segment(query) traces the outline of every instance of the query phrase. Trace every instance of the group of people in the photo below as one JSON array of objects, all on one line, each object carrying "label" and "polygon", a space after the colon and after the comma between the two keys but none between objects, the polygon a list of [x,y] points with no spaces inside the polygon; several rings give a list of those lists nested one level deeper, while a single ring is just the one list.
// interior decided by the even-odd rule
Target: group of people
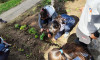
[{"label": "group of people", "polygon": [[[65,38],[66,37],[68,36],[70,31],[73,27],[75,23],[75,19],[72,17],[66,14],[64,14],[58,15],[55,10],[53,6],[52,5],[48,5],[44,7],[43,7],[40,12],[39,16],[39,20],[37,21],[39,21],[39,25],[41,30],[41,32],[46,31],[48,32],[48,38],[50,38],[57,30],[57,32],[53,40],[56,40],[64,34]],[[45,26],[49,25],[49,27],[48,28]]]},{"label": "group of people", "polygon": [[[89,44],[91,44],[92,41],[98,41],[100,40],[99,36],[100,38],[100,1],[98,0],[87,0],[85,5],[86,6],[82,8],[82,13],[79,21],[78,26],[76,30],[76,34],[77,38],[73,41],[75,41],[75,45],[74,43],[67,43],[66,46],[62,47],[64,48],[53,49],[53,50],[49,52],[48,57],[49,60],[94,60],[91,54],[89,54],[88,48],[86,53],[86,51],[79,50],[81,49],[85,50]],[[54,33],[56,29],[57,32],[54,37],[53,41],[55,41],[64,34],[64,37],[67,37],[68,36],[70,31],[73,27],[75,24],[75,19],[72,17],[66,14],[64,14],[58,15],[53,6],[52,5],[48,5],[44,7],[43,7],[40,12],[39,17],[39,24],[41,31],[41,32],[46,31],[47,31],[48,35],[48,38],[50,38]],[[96,50],[100,52],[100,47],[98,44],[98,49]],[[48,27],[49,23],[52,27],[52,28],[50,27],[46,28],[47,25]],[[100,54],[99,55],[97,59],[98,60],[100,60],[99,58]]]},{"label": "group of people", "polygon": [[[82,13],[79,21],[78,26],[76,30],[76,33],[77,37],[74,41],[76,42],[74,43],[67,43],[63,46],[60,48],[55,48],[51,50],[48,54],[48,60],[94,60],[93,56],[92,56],[87,47],[92,41],[100,41],[100,14],[100,1],[98,0],[87,0],[85,6],[82,10]],[[53,39],[52,38],[53,43],[55,41],[64,34],[65,39],[67,36],[68,38],[69,33],[74,26],[75,24],[75,19],[72,17],[66,14],[62,14],[58,15],[55,9],[52,5],[48,5],[44,7],[43,7],[40,12],[39,14],[39,18],[38,22],[39,22],[40,31],[42,32],[46,31],[48,34],[48,38],[50,38],[54,35],[55,35]],[[7,43],[5,42],[4,41],[0,36],[0,60],[6,60],[9,54],[9,48],[7,47],[11,46]],[[6,22],[8,21],[5,21],[1,19],[0,18],[0,22],[8,23]],[[99,45],[97,51],[99,51],[100,53],[100,47]],[[95,59],[98,60],[100,60],[99,58]],[[98,56],[99,57],[100,55]]]}]

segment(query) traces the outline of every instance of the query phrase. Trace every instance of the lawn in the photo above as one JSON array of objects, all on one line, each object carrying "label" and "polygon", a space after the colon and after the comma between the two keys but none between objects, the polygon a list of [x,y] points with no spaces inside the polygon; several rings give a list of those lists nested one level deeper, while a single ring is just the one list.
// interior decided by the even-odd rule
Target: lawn
[{"label": "lawn", "polygon": [[0,3],[0,14],[12,8],[13,7],[14,7],[19,4],[21,4],[19,3],[23,0],[9,0],[9,1],[2,3]]}]

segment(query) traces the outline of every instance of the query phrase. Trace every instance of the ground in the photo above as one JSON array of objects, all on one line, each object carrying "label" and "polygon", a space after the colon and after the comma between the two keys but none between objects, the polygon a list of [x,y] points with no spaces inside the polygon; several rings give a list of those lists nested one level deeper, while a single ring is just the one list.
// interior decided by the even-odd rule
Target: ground
[{"label": "ground", "polygon": [[55,47],[59,47],[63,45],[68,42],[73,42],[73,41],[76,37],[75,33],[76,31],[77,24],[79,20],[80,14],[81,16],[81,11],[78,9],[84,6],[85,2],[85,0],[70,0],[72,1],[63,2],[59,2],[61,3],[56,2],[57,4],[55,6],[56,9],[59,14],[65,13],[74,17],[76,21],[76,25],[75,26],[70,33],[69,37],[68,38],[64,38],[62,35],[62,37],[58,39],[57,44],[53,44],[49,42],[43,41],[41,41],[38,37],[37,39],[33,37],[35,36],[30,34],[25,30],[26,31],[20,31],[19,29],[15,29],[14,26],[14,24],[29,25],[35,28],[36,28],[36,29],[39,33],[39,29],[40,29],[38,25],[38,12],[34,14],[34,15],[30,13],[28,16],[27,13],[25,17],[24,15],[20,16],[23,18],[17,18],[15,22],[8,24],[0,31],[0,35],[9,43],[12,44],[12,47],[10,48],[11,50],[9,57],[9,59],[7,60],[48,60],[47,57],[48,52],[53,48]]}]

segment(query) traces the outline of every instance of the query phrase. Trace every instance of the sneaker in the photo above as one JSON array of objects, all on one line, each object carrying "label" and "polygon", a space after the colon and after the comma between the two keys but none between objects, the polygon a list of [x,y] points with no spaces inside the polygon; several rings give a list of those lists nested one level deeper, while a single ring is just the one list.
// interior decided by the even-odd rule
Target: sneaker
[{"label": "sneaker", "polygon": [[65,33],[64,36],[66,39],[69,35],[69,33]]},{"label": "sneaker", "polygon": [[3,20],[3,23],[7,23],[8,22]]}]

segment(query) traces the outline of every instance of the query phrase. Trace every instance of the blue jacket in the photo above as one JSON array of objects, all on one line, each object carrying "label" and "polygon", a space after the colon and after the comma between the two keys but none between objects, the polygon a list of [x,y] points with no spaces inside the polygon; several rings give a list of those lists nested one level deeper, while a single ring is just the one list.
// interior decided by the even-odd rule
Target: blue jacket
[{"label": "blue jacket", "polygon": [[65,14],[61,14],[61,17],[65,19],[67,19],[63,22],[65,23],[64,30],[58,32],[55,36],[55,38],[56,40],[65,33],[68,33],[73,27],[75,23],[75,19],[72,17]]},{"label": "blue jacket", "polygon": [[39,17],[38,22],[39,23],[39,27],[42,28],[43,28],[43,24],[47,24],[51,22],[56,16],[57,18],[57,13],[56,12],[50,17],[47,18],[49,19],[43,20],[41,18],[39,13]]}]

